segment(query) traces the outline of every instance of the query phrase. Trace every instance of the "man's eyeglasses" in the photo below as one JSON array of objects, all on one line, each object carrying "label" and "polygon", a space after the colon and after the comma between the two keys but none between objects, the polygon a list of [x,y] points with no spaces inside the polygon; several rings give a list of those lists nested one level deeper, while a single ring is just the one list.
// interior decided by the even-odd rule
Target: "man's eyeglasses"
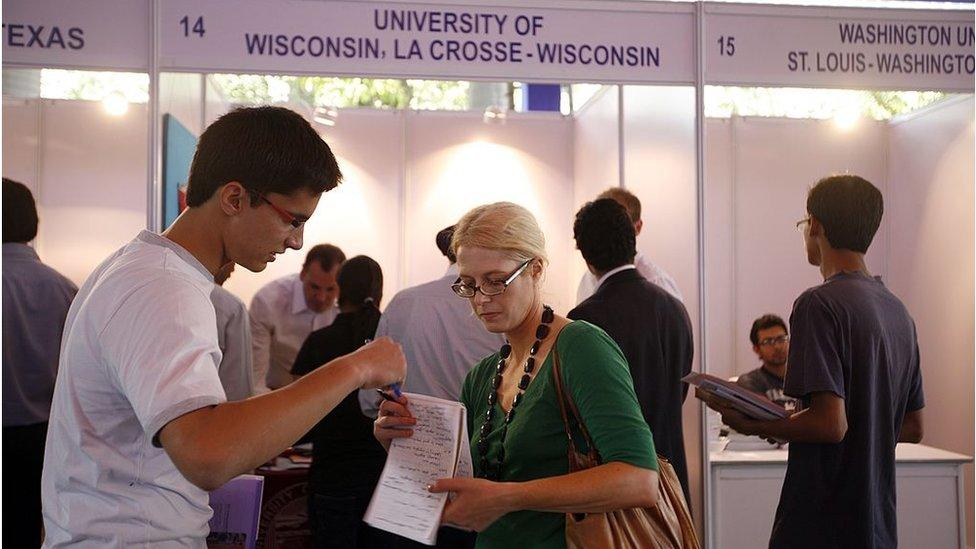
[{"label": "man's eyeglasses", "polygon": [[285,210],[277,206],[261,193],[253,192],[254,196],[268,204],[280,217],[285,222],[290,224],[294,229],[298,229],[302,227],[306,220],[297,218],[297,217]]},{"label": "man's eyeglasses", "polygon": [[787,343],[790,339],[790,337],[787,333],[779,336],[767,338],[759,341],[757,345],[764,347],[783,344]]},{"label": "man's eyeglasses", "polygon": [[482,285],[478,286],[460,282],[460,277],[451,287],[454,292],[460,297],[465,298],[473,298],[479,290],[485,296],[494,296],[502,294],[507,288],[526,268],[535,258],[525,261],[515,270],[503,280],[487,280]]}]

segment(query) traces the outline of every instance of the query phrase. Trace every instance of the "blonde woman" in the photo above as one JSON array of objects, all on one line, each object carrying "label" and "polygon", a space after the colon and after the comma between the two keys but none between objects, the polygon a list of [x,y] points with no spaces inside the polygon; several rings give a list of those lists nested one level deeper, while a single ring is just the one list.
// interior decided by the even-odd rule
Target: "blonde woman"
[{"label": "blonde woman", "polygon": [[[541,299],[541,286],[547,262],[544,237],[534,217],[522,206],[502,202],[479,207],[467,213],[458,224],[451,245],[458,259],[459,277],[452,289],[466,300],[489,331],[505,335],[507,342],[498,352],[480,361],[465,378],[461,399],[468,409],[468,426],[476,479],[440,479],[430,491],[456,493],[442,520],[478,531],[477,548],[565,548],[565,512],[603,512],[617,509],[654,506],[657,495],[657,463],[652,436],[642,416],[625,359],[617,345],[601,329],[582,321],[573,322],[555,314]],[[602,465],[570,474],[567,459],[567,442],[553,381],[552,364],[557,353],[565,389],[576,405],[602,459]],[[384,401],[373,432],[386,447],[393,438],[413,435],[408,428],[416,423],[404,398],[400,402]]]}]

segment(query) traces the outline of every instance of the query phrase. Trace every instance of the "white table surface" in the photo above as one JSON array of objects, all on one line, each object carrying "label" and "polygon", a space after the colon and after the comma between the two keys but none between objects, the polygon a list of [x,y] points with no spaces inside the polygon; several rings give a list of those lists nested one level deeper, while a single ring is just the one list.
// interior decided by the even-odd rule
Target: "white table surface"
[{"label": "white table surface", "polygon": [[[968,463],[973,461],[973,457],[919,444],[899,443],[896,447],[896,463]],[[744,451],[711,451],[709,461],[713,464],[738,464],[787,463],[788,452],[785,448],[780,450]]]}]

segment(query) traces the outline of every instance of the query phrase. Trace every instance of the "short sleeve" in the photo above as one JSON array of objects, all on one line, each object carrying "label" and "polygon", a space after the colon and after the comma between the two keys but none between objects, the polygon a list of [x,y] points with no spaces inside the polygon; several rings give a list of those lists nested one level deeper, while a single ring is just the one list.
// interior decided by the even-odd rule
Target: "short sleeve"
[{"label": "short sleeve", "polygon": [[627,362],[619,347],[603,330],[584,321],[577,321],[565,327],[557,342],[561,373],[567,390],[571,395],[585,425],[604,463],[622,462],[646,469],[658,470],[658,464],[652,434],[642,415]]},{"label": "short sleeve", "polygon": [[922,382],[922,378],[920,366],[920,352],[917,345],[917,335],[913,332],[913,336],[915,343],[915,351],[914,360],[910,374],[908,399],[906,409],[907,412],[913,412],[924,408],[925,404]]},{"label": "short sleeve", "polygon": [[155,281],[140,288],[127,297],[99,334],[103,357],[113,372],[121,391],[130,403],[145,433],[158,446],[156,435],[166,424],[180,416],[197,409],[226,402],[226,397],[218,375],[221,354],[217,343],[216,318],[209,296],[189,282],[176,280]]},{"label": "short sleeve", "polygon": [[818,295],[807,291],[796,300],[790,319],[791,332],[788,368],[784,386],[785,394],[797,398],[804,398],[816,392],[829,392],[846,399],[843,365],[840,351],[841,337],[837,332],[838,322],[834,314]]}]

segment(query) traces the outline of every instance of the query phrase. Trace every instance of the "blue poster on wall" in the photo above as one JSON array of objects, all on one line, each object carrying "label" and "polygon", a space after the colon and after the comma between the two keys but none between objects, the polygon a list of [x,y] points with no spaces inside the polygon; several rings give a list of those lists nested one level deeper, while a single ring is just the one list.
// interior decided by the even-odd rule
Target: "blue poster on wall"
[{"label": "blue poster on wall", "polygon": [[167,113],[163,115],[163,164],[162,169],[163,191],[163,228],[169,227],[186,206],[186,187],[190,168],[197,141],[197,137],[184,126],[172,115]]}]

